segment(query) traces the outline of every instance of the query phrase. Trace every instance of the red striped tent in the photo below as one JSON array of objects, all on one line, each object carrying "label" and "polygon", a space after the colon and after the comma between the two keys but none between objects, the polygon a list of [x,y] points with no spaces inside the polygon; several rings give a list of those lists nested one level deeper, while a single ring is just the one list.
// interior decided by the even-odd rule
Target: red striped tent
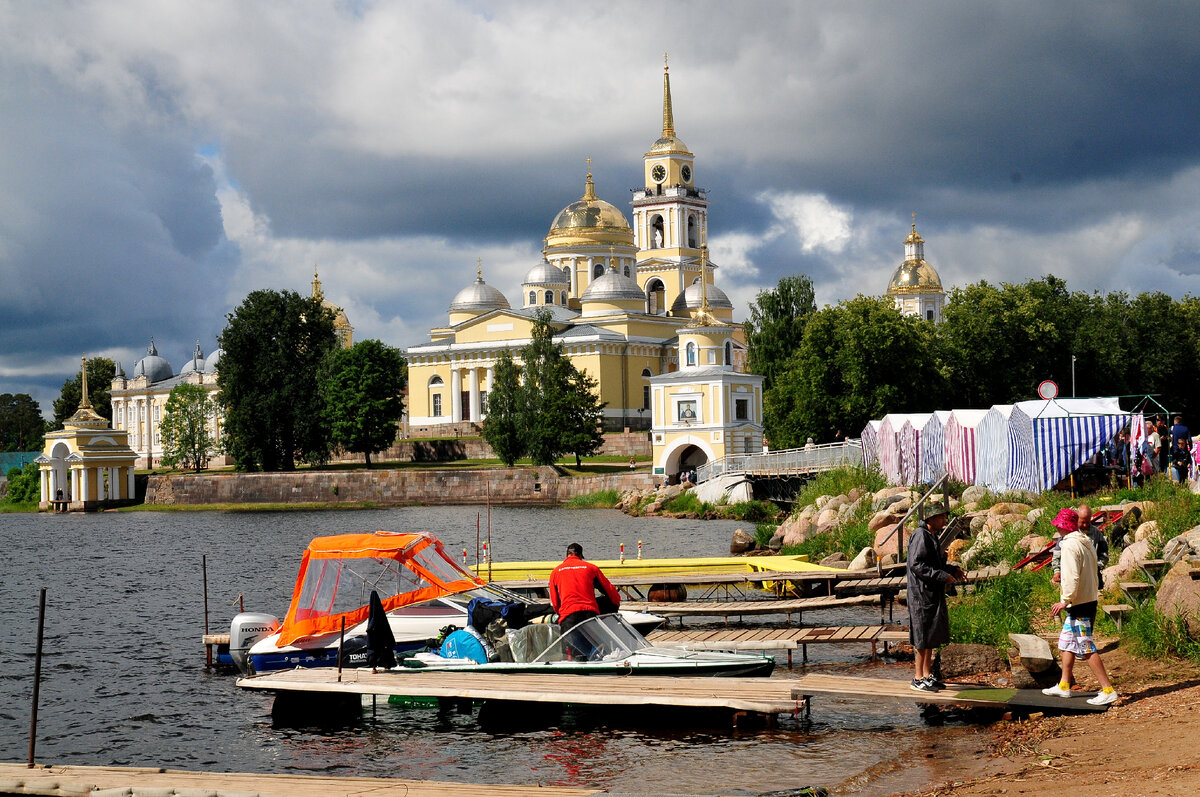
[{"label": "red striped tent", "polygon": [[864,467],[869,469],[879,463],[879,431],[882,424],[882,420],[872,420],[863,429],[861,435],[863,463]]},{"label": "red striped tent", "polygon": [[976,463],[976,447],[975,434],[977,426],[987,414],[989,410],[955,409],[950,412],[943,433],[946,471],[952,479],[969,485],[975,483]]}]

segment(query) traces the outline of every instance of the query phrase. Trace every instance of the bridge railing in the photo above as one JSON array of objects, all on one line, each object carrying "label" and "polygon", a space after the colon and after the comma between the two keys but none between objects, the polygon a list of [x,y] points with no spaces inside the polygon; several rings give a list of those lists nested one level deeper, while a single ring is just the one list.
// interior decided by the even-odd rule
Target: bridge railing
[{"label": "bridge railing", "polygon": [[862,464],[862,443],[860,439],[852,439],[848,441],[754,454],[735,454],[707,463],[696,469],[697,484],[725,474],[740,473],[756,475],[801,475],[851,465]]}]

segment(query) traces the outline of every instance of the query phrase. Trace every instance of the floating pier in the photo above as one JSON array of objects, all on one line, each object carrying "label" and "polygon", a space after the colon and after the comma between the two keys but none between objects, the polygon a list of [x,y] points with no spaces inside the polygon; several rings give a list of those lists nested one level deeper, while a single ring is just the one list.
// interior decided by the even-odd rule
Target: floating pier
[{"label": "floating pier", "polygon": [[755,678],[574,675],[561,674],[487,673],[345,670],[340,674],[333,668],[293,669],[237,680],[238,687],[282,693],[320,693],[332,695],[365,695],[506,701],[605,706],[650,706],[719,709],[770,715],[806,712],[812,696],[822,694],[844,698],[891,699],[920,704],[959,705],[1009,710],[1023,708],[1072,712],[1090,712],[1107,708],[1090,706],[1084,699],[1047,698],[1038,690],[1015,690],[952,684],[939,693],[912,691],[908,681],[809,674],[798,678],[780,677]]},{"label": "floating pier", "polygon": [[908,630],[878,626],[837,626],[833,627],[745,628],[712,630],[657,630],[646,636],[655,645],[673,646],[693,650],[740,651],[787,651],[789,667],[791,666],[793,652],[799,649],[802,653],[803,660],[807,661],[807,645],[812,644],[832,644],[865,643],[870,644],[872,661],[878,657],[877,645],[909,641]]},{"label": "floating pier", "polygon": [[408,797],[472,797],[483,794],[499,797],[589,797],[603,793],[597,790],[535,785],[523,786],[408,780],[385,778],[204,772],[153,768],[39,765],[29,769],[25,764],[0,763],[0,794],[60,796],[65,795],[85,795],[96,792],[131,797],[196,794],[212,797],[267,797],[272,794],[293,797],[360,797],[365,794],[402,794]]}]

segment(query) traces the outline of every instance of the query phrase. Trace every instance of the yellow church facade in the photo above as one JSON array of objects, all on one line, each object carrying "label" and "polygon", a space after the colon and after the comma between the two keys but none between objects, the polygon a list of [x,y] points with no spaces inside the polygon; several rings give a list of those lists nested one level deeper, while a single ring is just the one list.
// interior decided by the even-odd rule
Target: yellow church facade
[{"label": "yellow church facade", "polygon": [[[695,158],[675,132],[669,73],[664,72],[662,133],[643,157],[644,186],[633,190],[632,224],[617,207],[599,198],[590,172],[581,197],[556,215],[544,240],[543,259],[526,273],[515,302],[485,281],[480,267],[473,282],[458,293],[448,309],[448,325],[430,331],[430,341],[407,348],[409,375],[409,427],[413,434],[471,433],[483,422],[496,361],[506,349],[519,359],[520,349],[529,342],[536,313],[549,311],[555,338],[575,366],[597,380],[606,431],[653,430],[656,471],[669,475],[667,461],[659,462],[659,448],[674,437],[667,419],[676,393],[698,392],[705,407],[735,407],[727,381],[735,374],[742,374],[746,350],[741,325],[732,323],[733,305],[715,282],[715,266],[707,260],[708,198],[696,182]],[[756,393],[738,430],[726,429],[710,410],[704,424],[680,424],[680,430],[704,434],[704,456],[721,458],[730,442],[744,449],[748,434],[761,449],[761,396]],[[719,343],[702,347],[691,325],[698,321],[719,326]],[[721,369],[721,378],[689,385],[689,364]],[[760,377],[747,380],[761,388]]]}]

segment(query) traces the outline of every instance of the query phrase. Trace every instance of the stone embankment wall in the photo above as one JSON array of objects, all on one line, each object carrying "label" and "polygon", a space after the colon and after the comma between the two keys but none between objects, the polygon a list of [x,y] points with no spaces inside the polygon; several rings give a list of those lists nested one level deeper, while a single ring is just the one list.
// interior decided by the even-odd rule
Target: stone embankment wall
[{"label": "stone embankment wall", "polygon": [[289,473],[201,474],[149,476],[144,502],[162,505],[178,504],[335,503],[374,503],[386,505],[482,504],[490,499],[493,504],[528,505],[556,505],[577,496],[607,490],[646,489],[654,484],[652,475],[644,471],[573,478],[558,476],[554,469],[529,467],[468,470],[418,470],[306,471]]},{"label": "stone embankment wall", "polygon": [[[429,439],[411,438],[398,441],[386,450],[372,456],[372,462],[448,462],[466,460],[495,459],[495,454],[486,441],[479,437],[463,437],[450,439]],[[630,432],[606,434],[600,454],[624,457],[634,456],[642,460],[649,459],[653,454],[648,432]],[[363,463],[362,454],[349,454],[334,458],[337,463]]]}]

